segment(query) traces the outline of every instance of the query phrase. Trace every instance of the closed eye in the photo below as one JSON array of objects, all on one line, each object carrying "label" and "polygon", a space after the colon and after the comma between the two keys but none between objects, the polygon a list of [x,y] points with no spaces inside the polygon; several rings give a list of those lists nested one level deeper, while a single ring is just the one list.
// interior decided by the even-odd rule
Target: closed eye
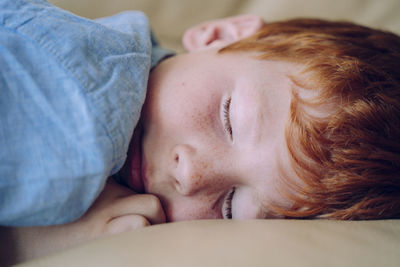
[{"label": "closed eye", "polygon": [[233,187],[228,193],[225,198],[222,206],[222,210],[223,218],[226,219],[232,219],[232,203],[235,191],[235,187]]},{"label": "closed eye", "polygon": [[231,140],[233,140],[233,134],[232,127],[230,119],[230,113],[231,97],[229,97],[224,101],[223,108],[224,128],[225,130],[228,134]]}]

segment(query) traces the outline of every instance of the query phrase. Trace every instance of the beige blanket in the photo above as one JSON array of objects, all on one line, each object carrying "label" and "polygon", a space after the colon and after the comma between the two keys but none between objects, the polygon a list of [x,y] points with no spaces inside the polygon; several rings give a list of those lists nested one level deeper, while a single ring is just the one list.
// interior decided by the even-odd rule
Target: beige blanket
[{"label": "beige blanket", "polygon": [[342,267],[348,266],[373,267],[398,267],[400,262],[400,221],[366,221],[362,222],[346,221],[293,221],[289,220],[227,221],[218,221],[198,221],[167,224],[154,226],[97,240],[54,255],[31,262],[26,266],[116,266],[181,267],[236,267],[259,266],[285,267],[289,266],[308,267],[335,266]]},{"label": "beige blanket", "polygon": [[394,0],[111,0],[49,0],[54,4],[86,17],[93,18],[110,15],[127,9],[142,10],[149,16],[153,29],[163,45],[178,51],[182,51],[180,39],[185,29],[196,24],[209,19],[220,18],[239,14],[248,13],[259,15],[268,21],[299,17],[313,17],[338,20],[349,20],[367,25],[389,30],[400,33],[400,0]]},{"label": "beige blanket", "polygon": [[[31,266],[202,266],[325,266],[400,266],[400,221],[345,222],[337,221],[297,221],[265,220],[244,222],[232,221],[208,221],[188,222],[159,225],[94,241],[27,264]],[[243,13],[259,14],[267,20],[273,20],[297,17],[317,17],[331,19],[344,19],[400,33],[400,0],[224,0],[54,0],[50,0],[55,4],[79,14],[91,18],[106,16],[127,9],[142,10],[149,16],[154,30],[163,45],[181,51],[180,38],[185,29],[204,20],[223,17]]]}]

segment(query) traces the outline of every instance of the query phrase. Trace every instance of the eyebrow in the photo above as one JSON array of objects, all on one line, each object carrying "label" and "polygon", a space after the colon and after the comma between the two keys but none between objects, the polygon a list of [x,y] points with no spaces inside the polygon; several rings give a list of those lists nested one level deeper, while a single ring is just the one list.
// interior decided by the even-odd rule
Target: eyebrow
[{"label": "eyebrow", "polygon": [[264,112],[261,111],[261,109],[260,104],[257,108],[256,112],[255,121],[255,127],[253,135],[254,135],[253,143],[256,144],[260,143],[262,139],[263,134],[262,136],[263,131],[260,129],[262,129],[262,125],[266,123],[265,122]]},{"label": "eyebrow", "polygon": [[[290,184],[296,183],[288,170],[284,167],[283,160],[282,156],[278,156],[274,159],[276,160],[277,170],[276,176],[278,177],[277,180],[280,183],[276,185],[276,190],[278,195],[281,196],[283,201],[287,201],[292,201],[292,205],[294,201],[287,197],[292,194],[289,190],[296,190],[293,188],[299,186],[299,184],[291,186]],[[264,213],[266,218],[283,218],[283,215],[279,215],[278,213],[271,210],[271,208],[273,201],[269,201],[265,199],[263,199],[263,195],[259,192],[257,192],[256,199],[260,205],[260,206]],[[280,203],[282,204],[277,204],[276,203],[277,207],[284,208],[285,203]],[[281,153],[276,153],[276,155],[281,155]],[[289,206],[289,202],[287,203]]]},{"label": "eyebrow", "polygon": [[257,219],[264,219],[271,218],[270,213],[272,216],[272,213],[269,208],[269,205],[265,203],[264,204],[265,200],[263,200],[262,195],[260,192],[257,192],[255,199],[257,206],[256,220]]},{"label": "eyebrow", "polygon": [[[257,98],[258,97],[253,95],[249,97],[243,97],[244,92],[239,93],[235,98],[233,98],[231,106],[234,114],[236,113],[236,117],[237,123],[236,127],[240,129],[240,130],[247,140],[253,144],[259,143],[262,137],[261,124],[259,123],[264,121],[264,115],[261,111],[260,105],[254,105],[247,104],[249,105],[244,104],[244,101]],[[258,90],[255,87],[254,90]],[[237,101],[238,98],[241,101]],[[238,91],[243,91],[242,89]]]},{"label": "eyebrow", "polygon": [[[283,215],[280,215],[278,211],[274,211],[273,206],[279,208],[285,209],[286,204],[291,205],[292,200],[287,196],[291,194],[291,189],[295,190],[291,186],[291,184],[296,183],[293,179],[291,172],[285,167],[286,157],[285,153],[289,153],[286,146],[275,146],[274,160],[275,170],[273,174],[276,178],[272,179],[277,182],[273,182],[274,190],[279,199],[274,200],[275,198],[270,199],[262,194],[262,192],[257,190],[254,200],[258,206],[258,210],[257,215],[261,214],[262,218],[283,218]],[[288,163],[290,164],[290,155],[288,155],[289,159]],[[286,138],[285,143],[286,145]]]},{"label": "eyebrow", "polygon": [[265,198],[263,198],[261,193],[259,192],[257,192],[255,199],[259,205],[257,211],[257,219],[268,219],[279,218],[283,218],[283,215],[280,215],[271,208],[274,204],[273,205],[273,201],[269,201]]}]

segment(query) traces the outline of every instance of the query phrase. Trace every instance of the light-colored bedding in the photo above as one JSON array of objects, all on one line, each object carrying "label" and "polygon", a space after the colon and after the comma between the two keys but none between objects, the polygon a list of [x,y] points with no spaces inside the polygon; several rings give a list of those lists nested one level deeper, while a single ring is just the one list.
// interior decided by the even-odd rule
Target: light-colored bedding
[{"label": "light-colored bedding", "polygon": [[176,223],[154,226],[97,240],[45,258],[30,262],[27,266],[131,266],[212,267],[226,266],[233,267],[258,266],[286,266],[310,267],[331,266],[360,266],[364,267],[399,266],[400,260],[400,226],[399,221],[307,221],[274,220],[256,221],[197,221]]},{"label": "light-colored bedding", "polygon": [[[27,263],[27,266],[255,266],[400,266],[400,220],[342,222],[344,221],[298,221],[266,220],[264,221],[203,221],[176,223],[153,226],[136,231],[96,240],[50,256]],[[148,15],[155,33],[163,45],[181,52],[180,37],[186,28],[205,20],[245,13],[257,14],[269,21],[297,17],[313,17],[348,20],[400,33],[400,1],[396,0],[301,0],[219,0],[163,0],[51,0],[52,3],[86,17],[93,18],[110,15],[126,9],[142,10]]]},{"label": "light-colored bedding", "polygon": [[314,17],[318,18],[348,20],[400,33],[400,1],[396,0],[311,0],[222,0],[215,1],[211,0],[92,0],[49,0],[54,4],[67,9],[75,13],[89,18],[93,18],[110,15],[127,9],[142,10],[149,16],[153,29],[163,45],[182,52],[180,38],[185,30],[191,26],[209,19],[220,18],[239,14],[248,13],[259,15],[268,21],[299,17]]}]

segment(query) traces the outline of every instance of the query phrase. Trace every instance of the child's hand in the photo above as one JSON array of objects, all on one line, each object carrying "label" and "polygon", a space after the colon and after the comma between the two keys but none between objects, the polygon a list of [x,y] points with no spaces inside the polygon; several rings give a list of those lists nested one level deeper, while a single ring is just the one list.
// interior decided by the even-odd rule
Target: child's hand
[{"label": "child's hand", "polygon": [[103,191],[98,198],[84,216],[74,223],[77,228],[84,230],[89,240],[90,239],[109,234],[117,233],[165,222],[165,215],[160,202],[158,198],[153,195],[145,194],[137,194],[128,188],[120,185],[111,179],[109,179]]},{"label": "child's hand", "polygon": [[[119,185],[110,178],[103,191],[86,214],[76,221],[71,223],[42,227],[16,227],[12,228],[0,227],[0,240],[4,236],[9,237],[10,244],[0,251],[0,258],[5,255],[6,259],[12,263],[18,262],[45,255],[51,252],[87,241],[104,235],[122,232],[146,226],[165,222],[165,215],[160,202],[155,196],[146,194],[136,194],[126,187]],[[10,254],[7,249],[11,246],[16,248],[14,252]]]}]

